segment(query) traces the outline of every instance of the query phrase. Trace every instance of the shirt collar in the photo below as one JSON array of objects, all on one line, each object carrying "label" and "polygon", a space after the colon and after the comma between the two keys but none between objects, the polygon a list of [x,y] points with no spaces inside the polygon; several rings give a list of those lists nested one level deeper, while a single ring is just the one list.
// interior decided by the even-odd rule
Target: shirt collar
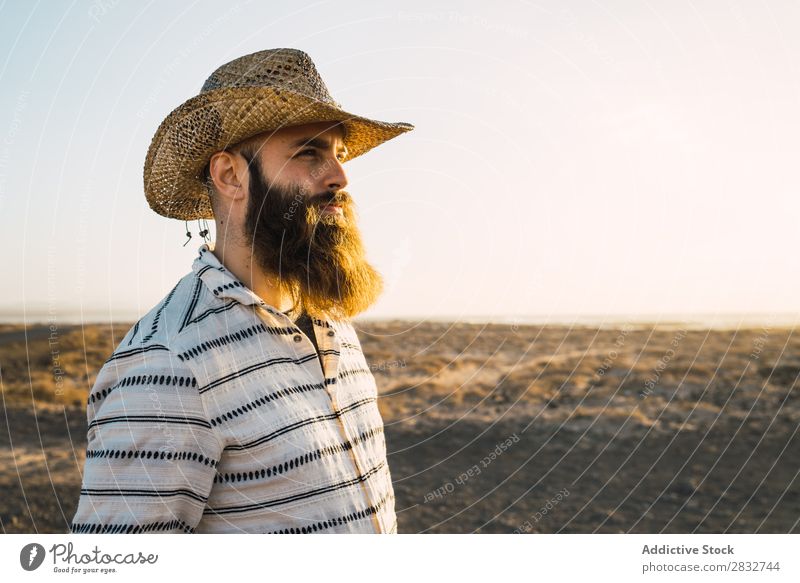
[{"label": "shirt collar", "polygon": [[225,267],[213,253],[209,245],[204,243],[198,248],[198,257],[194,260],[192,269],[213,295],[221,299],[231,299],[246,305],[259,305],[273,313],[280,312],[268,305]]},{"label": "shirt collar", "polygon": [[[208,244],[204,243],[198,248],[198,256],[193,263],[192,270],[216,298],[235,300],[244,305],[257,305],[279,319],[291,322],[291,317],[265,302],[227,269],[214,254]],[[331,321],[312,318],[311,321],[318,326],[331,327]]]}]

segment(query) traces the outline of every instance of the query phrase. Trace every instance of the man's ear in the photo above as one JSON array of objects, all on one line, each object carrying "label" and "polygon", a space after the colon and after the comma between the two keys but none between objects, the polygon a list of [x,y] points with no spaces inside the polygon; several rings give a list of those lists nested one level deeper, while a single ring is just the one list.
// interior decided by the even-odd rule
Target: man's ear
[{"label": "man's ear", "polygon": [[247,195],[248,173],[247,164],[240,156],[228,151],[219,151],[212,155],[209,161],[209,175],[220,201],[229,204],[245,200]]}]

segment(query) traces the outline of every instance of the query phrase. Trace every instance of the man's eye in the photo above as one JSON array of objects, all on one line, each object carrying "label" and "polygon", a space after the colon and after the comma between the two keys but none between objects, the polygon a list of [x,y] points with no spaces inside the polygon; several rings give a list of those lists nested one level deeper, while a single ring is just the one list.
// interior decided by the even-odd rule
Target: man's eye
[{"label": "man's eye", "polygon": [[[307,156],[305,155],[317,156],[317,151],[314,149],[307,149],[302,151],[297,154],[299,156]],[[342,153],[337,155],[337,159],[342,163],[347,157],[347,153]]]}]

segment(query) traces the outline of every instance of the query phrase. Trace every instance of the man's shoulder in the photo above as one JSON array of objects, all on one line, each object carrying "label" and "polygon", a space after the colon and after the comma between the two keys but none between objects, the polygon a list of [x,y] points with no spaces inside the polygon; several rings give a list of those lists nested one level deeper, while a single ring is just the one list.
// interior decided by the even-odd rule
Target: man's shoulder
[{"label": "man's shoulder", "polygon": [[130,328],[111,357],[133,350],[146,350],[153,346],[152,350],[171,348],[176,339],[186,327],[189,319],[186,315],[191,313],[198,300],[201,293],[199,280],[194,272],[190,272],[181,278],[168,293],[145,314]]},{"label": "man's shoulder", "polygon": [[255,326],[263,324],[249,307],[244,305],[239,298],[217,293],[217,289],[209,286],[202,269],[198,272],[193,270],[180,279],[174,287],[154,306],[131,327],[110,358],[124,358],[143,352],[155,353],[159,351],[180,357],[183,353],[203,343],[238,333],[246,333]]}]

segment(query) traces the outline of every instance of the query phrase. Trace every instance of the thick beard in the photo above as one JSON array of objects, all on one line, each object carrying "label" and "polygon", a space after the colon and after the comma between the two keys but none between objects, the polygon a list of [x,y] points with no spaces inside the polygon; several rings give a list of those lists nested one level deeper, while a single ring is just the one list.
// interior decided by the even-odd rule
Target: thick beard
[{"label": "thick beard", "polygon": [[[269,184],[263,174],[258,158],[254,158],[250,166],[249,199],[244,228],[256,264],[268,275],[277,278],[281,295],[288,295],[293,301],[292,313],[299,314],[303,312],[314,318],[340,320],[347,320],[366,310],[376,301],[383,289],[383,278],[367,261],[360,233],[356,225],[352,199],[348,193],[341,191],[308,196],[300,186],[288,188]],[[341,205],[343,216],[321,213],[322,207],[329,202]]]}]

